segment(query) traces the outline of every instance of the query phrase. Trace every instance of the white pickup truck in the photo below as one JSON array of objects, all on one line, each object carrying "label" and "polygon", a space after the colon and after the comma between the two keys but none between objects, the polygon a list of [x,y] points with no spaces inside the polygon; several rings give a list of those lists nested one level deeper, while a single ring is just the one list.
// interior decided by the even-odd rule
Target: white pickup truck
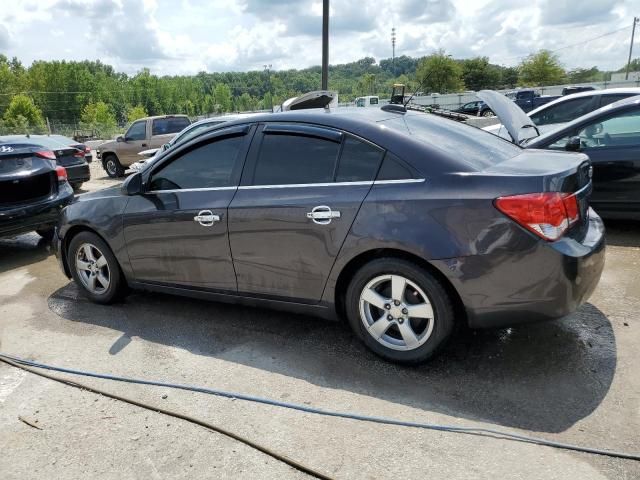
[{"label": "white pickup truck", "polygon": [[132,123],[125,134],[98,146],[96,150],[97,157],[102,163],[103,167],[109,176],[113,178],[123,176],[126,168],[140,159],[138,153],[144,150],[152,148],[158,148],[167,143],[179,132],[192,123],[186,115],[164,115],[139,119]]}]

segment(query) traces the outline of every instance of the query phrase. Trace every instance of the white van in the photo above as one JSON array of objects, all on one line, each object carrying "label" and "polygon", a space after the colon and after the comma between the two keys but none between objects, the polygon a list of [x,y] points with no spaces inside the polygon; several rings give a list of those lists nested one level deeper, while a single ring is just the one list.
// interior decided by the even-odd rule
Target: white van
[{"label": "white van", "polygon": [[379,97],[377,96],[365,96],[363,97],[359,97],[355,99],[355,103],[356,107],[378,107],[379,103]]}]

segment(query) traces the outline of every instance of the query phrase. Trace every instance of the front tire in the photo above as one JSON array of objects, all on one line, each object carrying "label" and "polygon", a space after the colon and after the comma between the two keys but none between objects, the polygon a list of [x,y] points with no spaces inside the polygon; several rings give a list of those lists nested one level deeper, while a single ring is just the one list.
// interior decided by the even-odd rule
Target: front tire
[{"label": "front tire", "polygon": [[67,253],[67,259],[72,276],[82,293],[93,302],[103,304],[109,304],[119,301],[125,292],[125,282],[119,265],[109,246],[98,236],[91,232],[82,232],[71,239]]},{"label": "front tire", "polygon": [[488,109],[483,112],[482,111],[482,116],[485,117],[489,117],[494,116],[494,113],[490,110]]},{"label": "front tire", "polygon": [[116,178],[124,176],[125,169],[124,168],[119,161],[119,159],[113,154],[107,154],[102,161],[104,169],[110,178]]},{"label": "front tire", "polygon": [[370,262],[361,268],[354,276],[347,290],[345,302],[347,316],[352,329],[368,348],[381,357],[397,363],[414,364],[426,361],[439,352],[453,333],[455,324],[453,304],[445,289],[439,280],[426,270],[406,260],[394,258],[382,258]]}]

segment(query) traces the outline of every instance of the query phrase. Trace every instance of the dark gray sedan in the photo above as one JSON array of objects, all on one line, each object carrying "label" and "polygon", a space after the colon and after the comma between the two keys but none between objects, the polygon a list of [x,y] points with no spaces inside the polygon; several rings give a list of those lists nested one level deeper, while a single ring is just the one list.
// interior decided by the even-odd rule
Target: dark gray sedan
[{"label": "dark gray sedan", "polygon": [[121,299],[128,287],[348,319],[357,336],[374,352],[395,362],[416,363],[435,355],[460,323],[476,328],[507,325],[565,316],[586,301],[598,283],[604,263],[603,222],[588,206],[591,189],[589,160],[584,154],[526,150],[476,128],[394,106],[389,108],[328,111],[302,111],[260,115],[219,125],[165,152],[149,169],[128,178],[123,186],[83,195],[63,211],[57,239],[58,255],[64,271],[92,301],[106,304]]}]

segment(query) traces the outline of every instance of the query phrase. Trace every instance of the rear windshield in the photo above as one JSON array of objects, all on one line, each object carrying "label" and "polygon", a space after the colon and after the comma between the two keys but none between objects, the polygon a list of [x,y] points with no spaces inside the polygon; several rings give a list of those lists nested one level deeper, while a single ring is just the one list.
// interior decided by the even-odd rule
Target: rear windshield
[{"label": "rear windshield", "polygon": [[170,134],[179,132],[185,128],[190,125],[190,120],[185,117],[172,117],[168,118],[153,119],[152,130],[152,135],[157,135]]},{"label": "rear windshield", "polygon": [[466,163],[477,170],[481,170],[511,158],[521,153],[521,148],[497,136],[477,128],[444,118],[428,114],[405,114],[384,122],[386,126],[409,134],[416,139],[442,151],[450,156]]},{"label": "rear windshield", "polygon": [[31,136],[8,136],[0,138],[0,142],[11,142],[35,145],[46,147],[47,149],[54,150],[68,149],[72,147],[62,142],[57,138],[44,135],[40,136],[36,134]]}]

